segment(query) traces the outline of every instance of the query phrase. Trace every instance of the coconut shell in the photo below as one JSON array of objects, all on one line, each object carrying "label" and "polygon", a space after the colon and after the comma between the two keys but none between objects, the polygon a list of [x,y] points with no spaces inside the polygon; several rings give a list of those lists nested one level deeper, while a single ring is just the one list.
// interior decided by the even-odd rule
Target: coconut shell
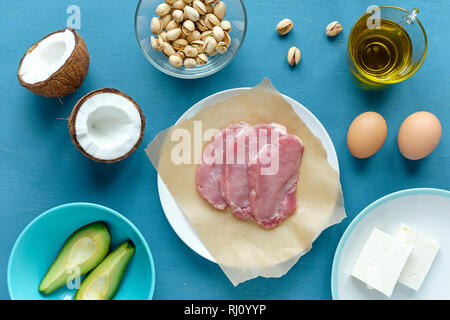
[{"label": "coconut shell", "polygon": [[[121,91],[116,89],[110,88],[102,88],[93,91],[87,94],[80,99],[75,105],[68,120],[68,125],[70,134],[73,142],[78,149],[88,158],[98,162],[108,163],[112,163],[120,161],[126,158],[132,154],[139,146],[143,138],[145,129],[145,117],[141,109],[137,103],[130,97]],[[75,123],[78,112],[83,104],[90,98],[95,95],[103,93],[112,93],[120,95],[132,102],[138,111],[140,115],[141,121],[141,126],[140,137],[136,143],[129,152],[122,156],[118,158],[109,160],[100,159],[93,156],[85,151],[79,143],[77,139],[77,135]]]},{"label": "coconut shell", "polygon": [[88,72],[90,59],[88,51],[84,41],[78,33],[77,31],[71,28],[67,28],[75,34],[75,46],[73,52],[62,66],[47,79],[33,84],[28,83],[23,80],[20,74],[22,63],[26,55],[33,51],[41,41],[56,33],[64,32],[66,29],[56,31],[48,35],[30,47],[22,58],[19,65],[17,76],[20,84],[32,92],[45,97],[61,97],[72,93],[80,87]]}]

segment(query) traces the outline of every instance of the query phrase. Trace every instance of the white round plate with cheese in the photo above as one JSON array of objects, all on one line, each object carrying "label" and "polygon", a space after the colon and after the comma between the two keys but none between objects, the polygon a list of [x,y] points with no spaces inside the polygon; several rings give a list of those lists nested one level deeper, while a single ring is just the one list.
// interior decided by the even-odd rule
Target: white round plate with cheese
[{"label": "white round plate with cheese", "polygon": [[[392,193],[377,200],[358,214],[345,231],[337,247],[333,263],[331,285],[333,299],[351,300],[408,299],[422,300],[431,299],[450,299],[450,257],[449,253],[450,243],[450,191],[427,188],[410,189]],[[374,227],[394,236],[402,223],[423,235],[440,243],[440,248],[428,273],[423,282],[418,292],[398,282],[390,298],[374,289],[369,289],[365,283],[351,276],[352,270],[371,232]]]},{"label": "white round plate with cheese", "polygon": [[[183,242],[199,255],[213,262],[216,262],[205,246],[200,240],[191,226],[189,222],[179,208],[160,176],[158,174],[158,187],[159,195],[162,207],[167,219],[174,230]],[[333,143],[324,127],[316,117],[305,107],[293,99],[283,95],[283,98],[290,103],[294,110],[315,136],[321,140],[323,146],[327,152],[328,161],[333,168],[339,172],[339,167],[337,155]],[[231,97],[248,91],[251,88],[237,88],[219,92],[208,97],[200,101],[189,109],[178,119],[177,123],[184,120],[192,117],[200,110],[208,106],[222,101]]]}]

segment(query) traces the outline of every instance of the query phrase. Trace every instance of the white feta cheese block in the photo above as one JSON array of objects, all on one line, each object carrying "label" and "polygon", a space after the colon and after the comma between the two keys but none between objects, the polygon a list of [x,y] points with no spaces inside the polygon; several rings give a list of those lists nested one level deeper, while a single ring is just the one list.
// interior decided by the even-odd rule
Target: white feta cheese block
[{"label": "white feta cheese block", "polygon": [[376,228],[374,228],[364,246],[356,262],[351,275],[365,283],[369,288],[373,288],[389,297],[391,296],[397,282],[409,256],[412,250],[412,246],[403,241]]},{"label": "white feta cheese block", "polygon": [[430,239],[419,233],[404,225],[401,226],[397,233],[397,238],[413,246],[413,249],[399,278],[399,282],[417,291],[419,290],[425,278],[431,267],[441,245],[437,241]]}]

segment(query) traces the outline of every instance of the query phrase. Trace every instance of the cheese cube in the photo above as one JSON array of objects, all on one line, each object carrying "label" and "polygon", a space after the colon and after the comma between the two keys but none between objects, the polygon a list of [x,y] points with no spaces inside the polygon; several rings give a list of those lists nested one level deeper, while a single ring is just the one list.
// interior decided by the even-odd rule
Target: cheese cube
[{"label": "cheese cube", "polygon": [[440,244],[436,241],[428,238],[404,225],[402,225],[398,231],[397,238],[413,246],[413,249],[399,278],[399,282],[417,291],[419,290],[440,248]]},{"label": "cheese cube", "polygon": [[365,283],[369,288],[373,288],[387,296],[390,297],[409,256],[412,250],[412,246],[374,227],[362,250],[352,271],[351,275]]}]

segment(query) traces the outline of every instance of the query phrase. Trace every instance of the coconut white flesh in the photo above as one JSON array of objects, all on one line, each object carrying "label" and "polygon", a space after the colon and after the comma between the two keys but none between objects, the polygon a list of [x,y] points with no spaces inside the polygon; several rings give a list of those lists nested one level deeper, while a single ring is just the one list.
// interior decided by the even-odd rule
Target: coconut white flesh
[{"label": "coconut white flesh", "polygon": [[103,160],[111,160],[119,158],[127,154],[133,148],[140,138],[141,132],[141,117],[139,112],[131,101],[120,95],[113,93],[99,93],[86,100],[80,108],[75,119],[76,139],[85,152],[98,159]]},{"label": "coconut white flesh", "polygon": [[73,32],[67,29],[63,32],[59,32],[52,35],[41,41],[36,48],[25,56],[19,73],[24,81],[30,84],[33,84],[47,79],[54,73],[62,67],[66,61],[71,55],[75,47],[75,36]]}]

